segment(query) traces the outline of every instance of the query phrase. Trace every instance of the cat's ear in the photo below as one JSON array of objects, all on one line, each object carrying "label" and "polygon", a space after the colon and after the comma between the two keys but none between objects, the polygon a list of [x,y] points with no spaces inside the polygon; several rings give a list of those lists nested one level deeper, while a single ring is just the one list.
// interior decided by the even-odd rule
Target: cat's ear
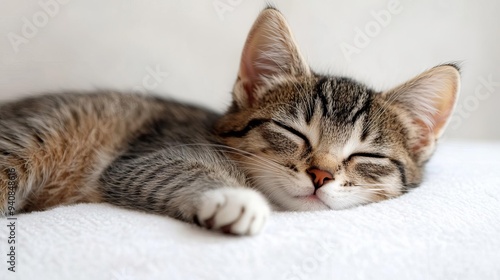
[{"label": "cat's ear", "polygon": [[443,133],[455,106],[460,87],[460,75],[458,66],[451,64],[446,64],[435,67],[421,74],[396,88],[384,93],[387,102],[401,107],[407,112],[415,133],[412,138],[410,143],[411,147],[414,152],[426,152],[426,150],[432,150],[434,143]]},{"label": "cat's ear", "polygon": [[285,76],[290,76],[310,75],[310,70],[300,53],[294,40],[290,29],[286,21],[280,12],[273,8],[267,8],[261,12],[251,29],[247,38],[242,54],[238,76],[234,89],[233,97],[239,106],[246,107],[251,106],[258,102],[266,86],[270,86],[271,80]]}]

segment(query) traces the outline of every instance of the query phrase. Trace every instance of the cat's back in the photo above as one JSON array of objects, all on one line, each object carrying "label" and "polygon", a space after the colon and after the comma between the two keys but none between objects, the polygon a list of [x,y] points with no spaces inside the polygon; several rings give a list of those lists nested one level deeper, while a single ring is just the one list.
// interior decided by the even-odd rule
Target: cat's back
[{"label": "cat's back", "polygon": [[0,132],[23,143],[32,140],[44,143],[37,143],[45,147],[51,141],[62,143],[70,137],[79,137],[73,140],[94,140],[107,141],[113,139],[117,140],[124,137],[147,132],[148,129],[153,129],[160,123],[171,128],[184,127],[192,125],[207,126],[217,118],[217,114],[205,109],[175,101],[161,98],[156,96],[123,93],[108,91],[84,93],[72,92],[40,95],[0,104]]},{"label": "cat's back", "polygon": [[181,122],[202,120],[217,114],[205,109],[152,95],[133,94],[110,91],[99,91],[97,92],[68,92],[33,96],[18,100],[0,103],[0,123],[24,121],[28,126],[30,121],[37,119],[41,121],[59,120],[59,124],[69,125],[74,124],[84,125],[88,123],[105,121],[134,122],[141,123],[144,119],[154,118],[163,118],[167,117],[174,122]]},{"label": "cat's back", "polygon": [[[24,196],[23,191],[30,193],[29,205],[21,205],[25,210],[40,209],[39,204],[43,204],[45,208],[62,201],[72,202],[81,201],[100,202],[99,194],[93,191],[98,176],[114,158],[127,149],[129,145],[144,135],[157,135],[156,131],[171,130],[171,138],[180,133],[195,134],[198,138],[209,133],[210,128],[217,115],[204,109],[149,95],[129,94],[105,91],[89,93],[64,93],[43,95],[0,104],[0,166],[2,170],[15,168],[19,178],[19,196]],[[45,185],[42,193],[29,191],[41,184]],[[8,178],[1,172],[0,181],[6,182]],[[165,139],[158,141],[169,141]],[[63,189],[68,191],[57,191]]]}]

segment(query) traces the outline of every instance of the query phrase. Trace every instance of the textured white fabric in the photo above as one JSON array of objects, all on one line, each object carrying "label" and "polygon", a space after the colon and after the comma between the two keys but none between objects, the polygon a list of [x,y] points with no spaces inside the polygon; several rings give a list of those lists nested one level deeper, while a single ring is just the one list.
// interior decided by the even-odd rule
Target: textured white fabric
[{"label": "textured white fabric", "polygon": [[399,198],[350,210],[300,213],[273,213],[263,234],[253,237],[236,237],[217,234],[169,218],[121,209],[107,205],[86,204],[58,208],[44,212],[18,215],[16,231],[16,273],[7,271],[7,232],[4,218],[0,233],[0,279],[180,279],[464,279],[500,279],[500,143],[443,143],[428,165],[426,179],[422,186]]}]

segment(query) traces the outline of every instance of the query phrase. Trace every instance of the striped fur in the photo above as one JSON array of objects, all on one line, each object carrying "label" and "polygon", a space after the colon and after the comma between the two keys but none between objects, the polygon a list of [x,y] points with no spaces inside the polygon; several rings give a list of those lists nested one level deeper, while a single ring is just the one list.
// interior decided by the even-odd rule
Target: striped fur
[{"label": "striped fur", "polygon": [[[0,105],[0,200],[2,214],[10,216],[13,202],[16,212],[43,210],[59,205],[83,202],[105,202],[128,208],[165,215],[213,229],[234,234],[255,234],[263,227],[271,206],[276,209],[297,211],[346,208],[399,196],[422,181],[424,163],[429,159],[453,109],[459,87],[459,76],[456,65],[444,65],[433,68],[402,85],[386,92],[377,92],[351,79],[314,73],[305,62],[282,15],[272,7],[263,11],[252,28],[244,48],[239,74],[233,90],[233,103],[225,114],[221,115],[205,109],[155,97],[112,92],[50,94],[7,103]],[[316,185],[310,169],[320,170],[332,177],[321,186]],[[15,194],[8,187],[14,180],[16,185]]]}]

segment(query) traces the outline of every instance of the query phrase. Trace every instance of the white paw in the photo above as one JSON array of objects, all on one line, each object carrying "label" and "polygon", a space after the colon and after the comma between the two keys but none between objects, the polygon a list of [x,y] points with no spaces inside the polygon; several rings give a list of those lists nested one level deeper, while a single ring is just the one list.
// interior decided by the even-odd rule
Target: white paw
[{"label": "white paw", "polygon": [[218,230],[227,233],[238,235],[252,235],[258,233],[263,227],[270,213],[270,208],[266,200],[263,195],[251,189],[241,188],[221,188],[206,192],[203,196],[200,207],[197,213],[197,221],[200,225],[209,229]]}]

